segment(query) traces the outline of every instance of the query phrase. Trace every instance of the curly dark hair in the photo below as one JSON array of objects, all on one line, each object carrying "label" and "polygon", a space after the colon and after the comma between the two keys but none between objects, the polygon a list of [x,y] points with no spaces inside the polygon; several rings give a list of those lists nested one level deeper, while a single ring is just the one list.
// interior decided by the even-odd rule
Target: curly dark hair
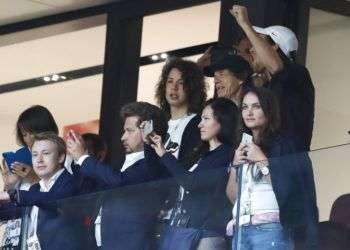
[{"label": "curly dark hair", "polygon": [[196,63],[186,60],[179,58],[171,58],[165,65],[162,70],[159,82],[157,84],[155,97],[157,102],[162,110],[170,117],[170,106],[166,99],[166,85],[168,76],[171,70],[174,68],[178,69],[182,74],[182,78],[184,83],[184,90],[186,94],[188,105],[188,113],[200,113],[202,110],[207,97],[206,92],[206,86],[203,73]]}]

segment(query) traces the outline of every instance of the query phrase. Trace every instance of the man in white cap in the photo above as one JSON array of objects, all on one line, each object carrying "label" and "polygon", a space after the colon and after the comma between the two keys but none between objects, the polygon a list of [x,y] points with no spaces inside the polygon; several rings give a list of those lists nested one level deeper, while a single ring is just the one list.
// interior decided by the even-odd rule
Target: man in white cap
[{"label": "man in white cap", "polygon": [[294,33],[288,28],[281,26],[272,26],[265,28],[261,28],[252,26],[249,20],[246,7],[238,5],[234,5],[230,11],[244,32],[246,37],[241,40],[236,47],[240,55],[249,61],[256,77],[252,78],[262,81],[262,85],[269,88],[275,93],[279,100],[280,104],[282,124],[282,129],[286,133],[296,138],[297,146],[300,151],[309,151],[311,142],[314,119],[314,88],[308,70],[303,66],[293,62],[293,56],[298,47],[298,41]]}]

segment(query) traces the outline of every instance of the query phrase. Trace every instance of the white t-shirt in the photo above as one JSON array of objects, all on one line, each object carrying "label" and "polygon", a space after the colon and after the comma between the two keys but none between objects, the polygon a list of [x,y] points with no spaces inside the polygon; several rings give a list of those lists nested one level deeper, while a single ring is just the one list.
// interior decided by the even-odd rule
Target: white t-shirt
[{"label": "white t-shirt", "polygon": [[197,114],[190,114],[175,120],[170,119],[168,122],[168,129],[167,133],[169,137],[165,143],[165,145],[167,152],[171,152],[176,158],[178,158],[180,146],[182,141],[182,136],[187,125],[190,121]]}]

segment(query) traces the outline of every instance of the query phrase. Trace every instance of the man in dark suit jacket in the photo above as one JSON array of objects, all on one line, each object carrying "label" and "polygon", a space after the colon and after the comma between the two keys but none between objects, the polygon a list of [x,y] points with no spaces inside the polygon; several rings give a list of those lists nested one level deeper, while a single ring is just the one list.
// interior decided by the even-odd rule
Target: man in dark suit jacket
[{"label": "man in dark suit jacket", "polygon": [[[80,220],[78,213],[74,218],[70,217],[67,220],[67,214],[70,210],[65,208],[65,202],[60,200],[77,194],[78,189],[73,175],[69,174],[63,167],[66,149],[65,142],[54,133],[46,132],[35,136],[33,145],[31,149],[32,153],[33,169],[40,179],[40,182],[31,186],[29,191],[15,190],[0,193],[0,201],[5,202],[10,202],[1,206],[0,217],[2,219],[18,218],[22,215],[29,216],[28,231],[21,232],[24,245],[35,245],[39,247],[35,249],[49,250],[62,249],[75,250],[80,249],[80,245],[81,239],[78,232],[79,229],[78,224]],[[25,206],[30,206],[30,209],[25,209]],[[25,232],[26,236],[22,236]]]},{"label": "man in dark suit jacket", "polygon": [[86,154],[86,149],[83,139],[76,133],[70,130],[70,137],[67,142],[68,147],[68,151],[73,157],[78,165],[80,165],[79,174],[87,178],[93,179],[98,182],[99,186],[109,190],[104,193],[104,198],[98,215],[95,221],[95,233],[97,245],[102,249],[140,250],[144,250],[152,249],[154,234],[154,226],[162,197],[157,180],[162,176],[162,170],[159,159],[152,148],[143,142],[147,140],[142,127],[146,121],[153,120],[153,131],[165,137],[167,129],[167,119],[161,110],[157,107],[148,103],[142,102],[135,102],[122,107],[121,116],[124,121],[124,132],[121,139],[126,153],[126,158],[120,170],[116,170],[109,166],[100,162],[95,158]]}]

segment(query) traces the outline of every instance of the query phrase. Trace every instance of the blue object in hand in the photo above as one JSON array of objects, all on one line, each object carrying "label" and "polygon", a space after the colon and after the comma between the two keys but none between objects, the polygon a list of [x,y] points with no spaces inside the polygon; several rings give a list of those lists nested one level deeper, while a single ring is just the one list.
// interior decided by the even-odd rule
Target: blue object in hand
[{"label": "blue object in hand", "polygon": [[11,165],[15,162],[20,162],[30,166],[32,166],[32,160],[31,153],[28,147],[23,147],[14,152],[5,152],[2,154],[9,168],[10,169],[11,169]]}]

